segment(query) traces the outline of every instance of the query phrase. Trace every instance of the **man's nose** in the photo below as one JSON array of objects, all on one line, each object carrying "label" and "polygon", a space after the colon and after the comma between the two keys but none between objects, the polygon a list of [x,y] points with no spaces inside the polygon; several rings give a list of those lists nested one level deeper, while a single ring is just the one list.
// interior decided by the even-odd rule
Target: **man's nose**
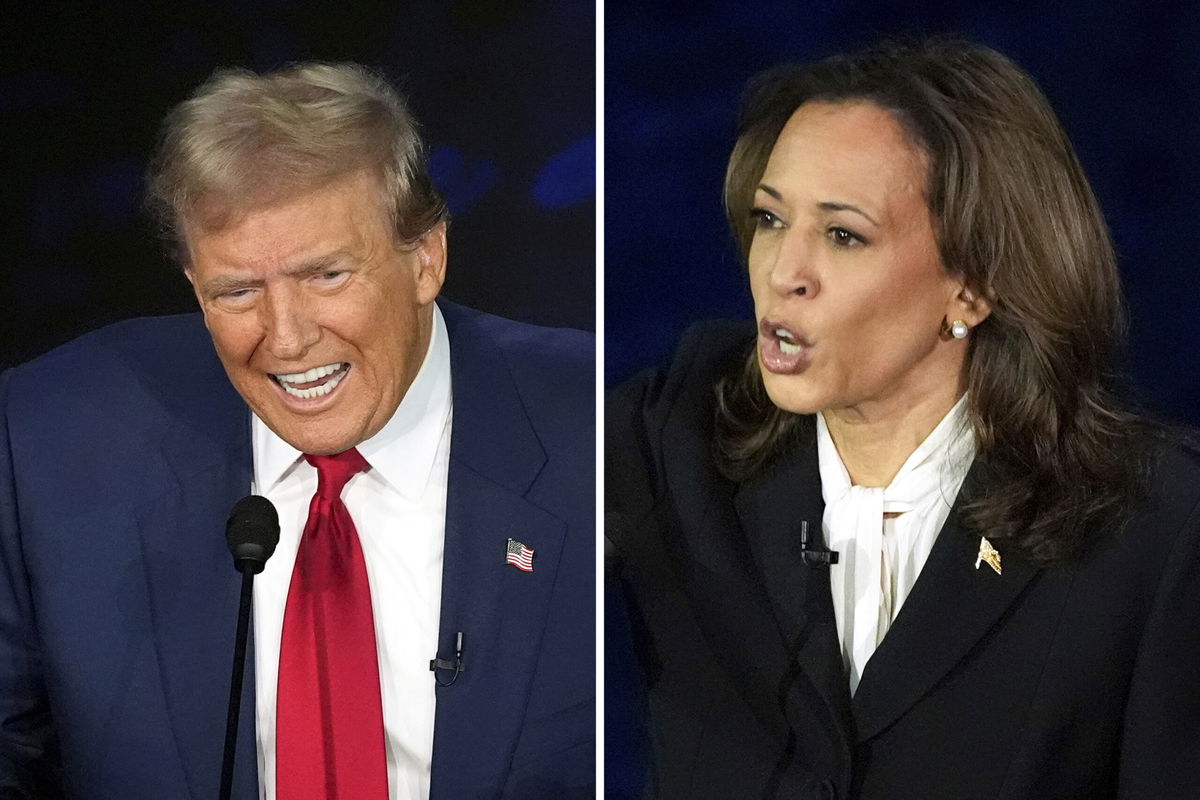
[{"label": "man's nose", "polygon": [[272,287],[274,291],[268,290],[260,310],[267,351],[280,360],[294,360],[302,358],[320,339],[320,328],[313,319],[311,310],[300,292],[293,287]]}]

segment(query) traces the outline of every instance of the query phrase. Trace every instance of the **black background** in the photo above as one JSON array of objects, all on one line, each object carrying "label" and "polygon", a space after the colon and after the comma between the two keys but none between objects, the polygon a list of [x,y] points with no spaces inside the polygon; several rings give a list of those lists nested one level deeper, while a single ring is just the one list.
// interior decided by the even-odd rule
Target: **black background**
[{"label": "black background", "polygon": [[586,0],[493,3],[482,0],[407,3],[229,0],[218,2],[129,3],[45,3],[8,6],[0,34],[0,114],[4,130],[0,285],[0,366],[13,365],[104,323],[132,316],[193,310],[196,305],[185,280],[167,258],[141,209],[143,174],[161,119],[169,108],[185,98],[217,67],[245,66],[262,72],[301,60],[356,61],[380,70],[408,97],[431,148],[431,169],[452,210],[446,296],[476,307],[537,323],[594,329],[595,145],[595,8]]}]

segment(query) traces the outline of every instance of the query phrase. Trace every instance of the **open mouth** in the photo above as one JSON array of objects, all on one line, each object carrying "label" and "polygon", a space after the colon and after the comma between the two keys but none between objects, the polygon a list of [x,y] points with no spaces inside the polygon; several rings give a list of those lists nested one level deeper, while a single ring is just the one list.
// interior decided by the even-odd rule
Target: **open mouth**
[{"label": "open mouth", "polygon": [[804,347],[791,332],[783,328],[777,328],[773,332],[777,339],[779,348],[782,353],[788,355],[798,355],[803,352]]},{"label": "open mouth", "polygon": [[283,374],[271,374],[271,376],[287,394],[298,399],[313,399],[327,395],[334,390],[349,372],[351,366],[347,361],[315,367],[303,372]]},{"label": "open mouth", "polygon": [[760,323],[759,334],[759,349],[760,360],[766,370],[781,374],[794,374],[804,370],[809,365],[811,344],[800,334],[783,323],[765,319]]}]

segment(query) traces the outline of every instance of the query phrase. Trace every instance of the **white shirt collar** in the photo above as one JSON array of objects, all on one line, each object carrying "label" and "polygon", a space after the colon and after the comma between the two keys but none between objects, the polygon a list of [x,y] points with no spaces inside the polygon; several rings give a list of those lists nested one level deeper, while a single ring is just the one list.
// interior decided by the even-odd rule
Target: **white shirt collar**
[{"label": "white shirt collar", "polygon": [[[911,479],[916,471],[936,461],[939,468],[933,472],[943,481],[949,477],[957,488],[969,469],[975,454],[974,434],[967,417],[968,394],[964,394],[938,424],[905,461],[887,488],[895,487]],[[819,470],[826,502],[850,489],[851,479],[834,445],[823,414],[817,413]],[[924,487],[928,490],[936,489],[935,485]],[[927,468],[921,472],[930,473]]]},{"label": "white shirt collar", "polygon": [[852,695],[856,692],[865,667],[908,596],[929,555],[973,459],[975,447],[974,435],[966,415],[967,401],[965,394],[909,457],[886,488],[854,486],[832,440],[823,416],[818,414],[818,459],[825,507],[821,527],[829,548],[841,553],[841,562],[830,569],[830,586],[837,629]]},{"label": "white shirt collar", "polygon": [[[431,337],[422,365],[394,414],[379,432],[357,446],[376,474],[407,498],[417,498],[428,482],[441,436],[451,411],[452,402],[449,343],[445,323],[439,308],[435,304]],[[251,417],[251,433],[254,457],[254,489],[261,494],[287,476],[301,460],[302,453],[276,435],[253,411]]]}]

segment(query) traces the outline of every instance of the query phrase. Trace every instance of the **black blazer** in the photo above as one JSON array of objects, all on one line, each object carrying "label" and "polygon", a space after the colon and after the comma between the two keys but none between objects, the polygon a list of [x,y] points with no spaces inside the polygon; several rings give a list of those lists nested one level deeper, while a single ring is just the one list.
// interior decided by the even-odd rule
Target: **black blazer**
[{"label": "black blazer", "polygon": [[[1079,561],[1041,570],[1002,548],[1003,574],[975,565],[981,534],[964,530],[957,503],[909,597],[850,698],[837,640],[827,569],[803,564],[797,530],[802,519],[819,533],[823,509],[815,441],[811,434],[744,484],[721,478],[713,461],[714,382],[742,362],[754,334],[747,325],[706,325],[686,336],[670,370],[626,384],[609,398],[605,525],[628,606],[644,684],[651,754],[647,795],[671,798],[861,798],[875,800],[1118,798],[1200,798],[1200,452],[1179,444],[1162,448],[1150,493],[1122,533],[1091,544]],[[986,479],[976,464],[959,495],[970,494]]]}]

